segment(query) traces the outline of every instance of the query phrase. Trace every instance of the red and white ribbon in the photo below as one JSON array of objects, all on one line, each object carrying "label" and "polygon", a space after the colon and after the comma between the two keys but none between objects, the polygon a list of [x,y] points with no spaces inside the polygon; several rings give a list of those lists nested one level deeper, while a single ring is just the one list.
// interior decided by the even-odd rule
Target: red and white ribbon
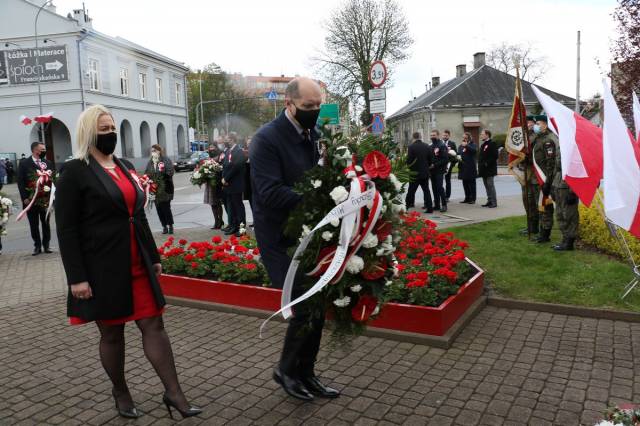
[{"label": "red and white ribbon", "polygon": [[45,183],[51,182],[52,170],[36,170],[37,177],[35,191],[31,201],[28,206],[27,206],[17,215],[16,221],[20,221],[27,213],[32,207],[38,197],[39,190],[44,187]]},{"label": "red and white ribbon", "polygon": [[150,189],[153,182],[150,177],[145,174],[140,178],[134,170],[129,170],[130,174],[138,186],[143,192],[145,195],[145,199],[144,208],[147,208],[148,204],[150,200]]}]

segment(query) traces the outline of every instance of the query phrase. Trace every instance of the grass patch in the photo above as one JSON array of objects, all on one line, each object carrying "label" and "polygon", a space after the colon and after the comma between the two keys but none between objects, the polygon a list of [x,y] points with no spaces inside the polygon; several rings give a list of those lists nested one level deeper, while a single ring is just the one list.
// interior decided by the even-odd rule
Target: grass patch
[{"label": "grass patch", "polygon": [[508,218],[477,224],[458,227],[452,229],[457,238],[467,241],[470,245],[466,255],[485,270],[485,281],[501,296],[523,300],[555,303],[640,312],[640,285],[624,300],[619,299],[624,287],[633,277],[629,265],[610,256],[592,251],[578,249],[572,252],[555,252],[550,246],[561,239],[558,229],[552,233],[552,244],[539,244],[528,241],[526,236],[520,236],[519,231],[525,224],[525,218],[521,216]]}]

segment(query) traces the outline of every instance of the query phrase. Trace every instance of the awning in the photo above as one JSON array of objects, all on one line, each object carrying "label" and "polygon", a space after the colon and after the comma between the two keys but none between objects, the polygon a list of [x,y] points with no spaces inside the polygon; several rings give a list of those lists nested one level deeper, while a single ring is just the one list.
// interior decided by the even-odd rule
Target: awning
[{"label": "awning", "polygon": [[465,127],[481,127],[481,123],[479,122],[464,122],[463,125]]}]

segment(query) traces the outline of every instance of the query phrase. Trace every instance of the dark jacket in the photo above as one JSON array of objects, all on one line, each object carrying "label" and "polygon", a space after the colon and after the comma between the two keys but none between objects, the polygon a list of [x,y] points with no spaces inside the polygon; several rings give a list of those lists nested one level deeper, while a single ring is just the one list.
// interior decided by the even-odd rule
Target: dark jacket
[{"label": "dark jacket", "polygon": [[409,164],[412,171],[416,172],[416,179],[426,179],[429,175],[429,169],[433,161],[433,152],[427,144],[420,140],[416,140],[409,145],[407,156],[407,164]]},{"label": "dark jacket", "polygon": [[175,189],[174,188],[173,177],[175,170],[173,166],[173,162],[170,158],[162,156],[160,160],[164,165],[164,170],[161,172],[155,169],[153,161],[149,160],[144,173],[156,180],[160,178],[163,180],[163,193],[155,195],[158,202],[165,202],[173,199]]},{"label": "dark jacket", "polygon": [[[17,185],[20,193],[21,200],[26,200],[29,196],[27,187],[31,181],[35,178],[35,174],[38,169],[38,167],[31,157],[27,157],[21,161],[19,169]],[[47,166],[47,170],[51,170],[55,172],[54,166],[52,162],[46,159],[41,161],[45,162]]]},{"label": "dark jacket", "polygon": [[431,148],[433,152],[433,163],[432,174],[445,174],[449,160],[448,150],[446,144],[442,140],[438,140],[432,144]]},{"label": "dark jacket", "polygon": [[[452,150],[457,153],[457,147],[455,142],[451,140],[449,140],[445,142],[448,151]],[[449,156],[449,164],[450,164],[448,173],[450,174],[452,172],[454,165],[459,161],[455,158],[457,157]]]},{"label": "dark jacket", "polygon": [[242,194],[245,184],[245,172],[244,168],[246,163],[246,157],[242,149],[238,144],[234,147],[226,151],[222,165],[223,165],[222,176],[227,184],[223,187],[223,191],[228,194]]},{"label": "dark jacket", "polygon": [[458,148],[458,153],[461,157],[461,159],[458,167],[459,171],[459,179],[466,180],[471,180],[476,179],[478,175],[477,170],[476,159],[477,151],[477,147],[475,143],[471,142],[464,146],[460,145]]},{"label": "dark jacket", "polygon": [[133,313],[130,227],[132,223],[144,266],[147,271],[157,306],[162,308],[165,302],[159,283],[154,273],[152,264],[160,263],[160,258],[144,212],[144,194],[134,182],[128,170],[134,169],[131,163],[114,157],[115,164],[123,170],[136,189],[136,201],[133,216],[130,216],[122,193],[114,181],[92,156],[89,164],[79,159],[68,161],[56,184],[55,213],[59,245],[68,285],[88,281],[92,289],[93,298],[86,300],[75,299],[68,291],[67,314],[88,320],[109,319],[127,316]]},{"label": "dark jacket", "polygon": [[478,158],[478,173],[480,177],[489,177],[497,175],[497,169],[498,151],[497,146],[490,138],[481,145]]}]

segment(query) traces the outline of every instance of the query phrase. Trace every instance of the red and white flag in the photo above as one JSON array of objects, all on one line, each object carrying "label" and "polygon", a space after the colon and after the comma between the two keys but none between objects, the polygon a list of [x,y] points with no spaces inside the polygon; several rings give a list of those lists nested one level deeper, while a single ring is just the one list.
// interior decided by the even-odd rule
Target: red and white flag
[{"label": "red and white flag", "polygon": [[606,81],[603,81],[604,89],[603,95],[604,105],[603,146],[604,156],[604,208],[607,218],[617,225],[640,238],[640,149],[633,139],[615,102]]},{"label": "red and white flag", "polygon": [[35,117],[34,119],[37,123],[41,123],[43,124],[51,122],[51,121],[53,117],[53,113],[52,112],[48,112],[50,113],[43,114]]},{"label": "red and white flag", "polygon": [[509,153],[508,164],[509,172],[514,175],[521,185],[526,185],[525,172],[517,167],[525,158],[528,153],[529,146],[527,138],[528,135],[523,130],[526,117],[526,107],[522,101],[521,90],[521,83],[518,70],[516,69],[517,74],[516,78],[514,98],[507,136],[505,142],[505,147]]},{"label": "red and white flag", "polygon": [[637,96],[635,92],[633,92],[633,113],[634,121],[635,135],[635,139],[640,145],[640,103]]},{"label": "red and white flag", "polygon": [[558,136],[561,154],[562,172],[562,177],[585,205],[589,207],[602,178],[603,168],[602,130],[586,119],[545,94],[536,87],[532,85],[533,90],[552,124],[548,127]]},{"label": "red and white flag", "polygon": [[20,120],[24,125],[28,125],[32,123],[32,119],[24,115],[22,115],[20,116]]}]

